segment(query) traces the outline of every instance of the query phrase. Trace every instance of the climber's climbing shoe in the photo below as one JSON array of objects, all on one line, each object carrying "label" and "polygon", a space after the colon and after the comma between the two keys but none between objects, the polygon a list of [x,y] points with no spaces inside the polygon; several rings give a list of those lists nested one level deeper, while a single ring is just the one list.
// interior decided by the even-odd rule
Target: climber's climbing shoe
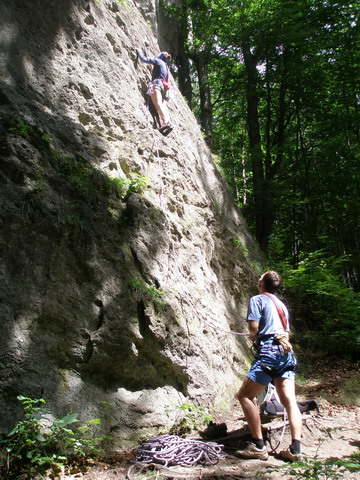
[{"label": "climber's climbing shoe", "polygon": [[172,125],[169,123],[167,123],[163,125],[159,128],[160,133],[162,133],[162,135],[167,136],[173,129]]}]

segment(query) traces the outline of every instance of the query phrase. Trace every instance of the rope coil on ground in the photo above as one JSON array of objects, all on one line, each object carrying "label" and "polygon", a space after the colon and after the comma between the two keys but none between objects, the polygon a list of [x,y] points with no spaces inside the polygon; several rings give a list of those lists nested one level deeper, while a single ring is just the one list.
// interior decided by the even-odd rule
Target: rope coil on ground
[{"label": "rope coil on ground", "polygon": [[182,438],[175,435],[171,435],[165,434],[151,439],[147,441],[140,447],[136,450],[134,462],[144,464],[154,463],[164,465],[165,467],[172,466],[193,466],[198,464],[205,465],[210,464],[214,465],[227,456],[223,451],[224,446],[213,442],[206,442],[199,440]]}]

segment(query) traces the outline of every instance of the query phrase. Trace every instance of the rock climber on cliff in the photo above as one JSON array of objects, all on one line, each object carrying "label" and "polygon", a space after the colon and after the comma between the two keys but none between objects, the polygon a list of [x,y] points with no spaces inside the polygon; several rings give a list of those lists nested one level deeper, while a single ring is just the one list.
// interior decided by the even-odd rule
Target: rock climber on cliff
[{"label": "rock climber on cliff", "polygon": [[168,83],[169,79],[169,71],[167,63],[171,58],[170,54],[166,52],[162,52],[155,58],[146,57],[142,54],[140,49],[136,48],[137,56],[140,60],[153,66],[152,73],[152,77],[151,81],[148,85],[147,93],[150,97],[153,104],[160,118],[160,126],[159,131],[166,136],[173,130],[173,128],[170,122],[169,115],[166,104],[168,97],[168,93],[169,87]]}]

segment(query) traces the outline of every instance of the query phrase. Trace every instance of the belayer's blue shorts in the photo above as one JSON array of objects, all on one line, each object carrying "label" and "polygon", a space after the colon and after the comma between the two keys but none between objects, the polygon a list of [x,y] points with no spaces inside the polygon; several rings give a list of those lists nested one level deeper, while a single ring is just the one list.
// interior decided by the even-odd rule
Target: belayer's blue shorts
[{"label": "belayer's blue shorts", "polygon": [[288,378],[295,381],[295,368],[297,364],[296,358],[293,352],[286,353],[285,355],[282,347],[274,342],[273,338],[261,343],[255,355],[255,360],[252,365],[246,376],[250,379],[262,385],[266,386],[275,378]]}]

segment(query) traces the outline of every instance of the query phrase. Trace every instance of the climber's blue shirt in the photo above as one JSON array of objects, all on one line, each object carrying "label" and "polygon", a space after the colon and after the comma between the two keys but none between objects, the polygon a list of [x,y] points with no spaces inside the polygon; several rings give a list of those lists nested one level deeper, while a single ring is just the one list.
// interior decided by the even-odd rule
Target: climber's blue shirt
[{"label": "climber's blue shirt", "polygon": [[139,53],[138,54],[138,58],[143,62],[148,63],[154,65],[154,67],[152,73],[152,80],[158,79],[165,80],[166,80],[168,75],[168,71],[167,66],[165,62],[159,58],[154,58],[146,57]]},{"label": "climber's blue shirt", "polygon": [[[271,336],[285,332],[284,331],[283,326],[275,305],[272,299],[265,294],[260,294],[251,298],[248,305],[247,321],[254,321],[259,323],[259,327],[257,337],[260,339],[265,336]],[[277,298],[277,300],[285,315],[287,322],[287,331],[289,331],[289,314],[285,305]]]}]

